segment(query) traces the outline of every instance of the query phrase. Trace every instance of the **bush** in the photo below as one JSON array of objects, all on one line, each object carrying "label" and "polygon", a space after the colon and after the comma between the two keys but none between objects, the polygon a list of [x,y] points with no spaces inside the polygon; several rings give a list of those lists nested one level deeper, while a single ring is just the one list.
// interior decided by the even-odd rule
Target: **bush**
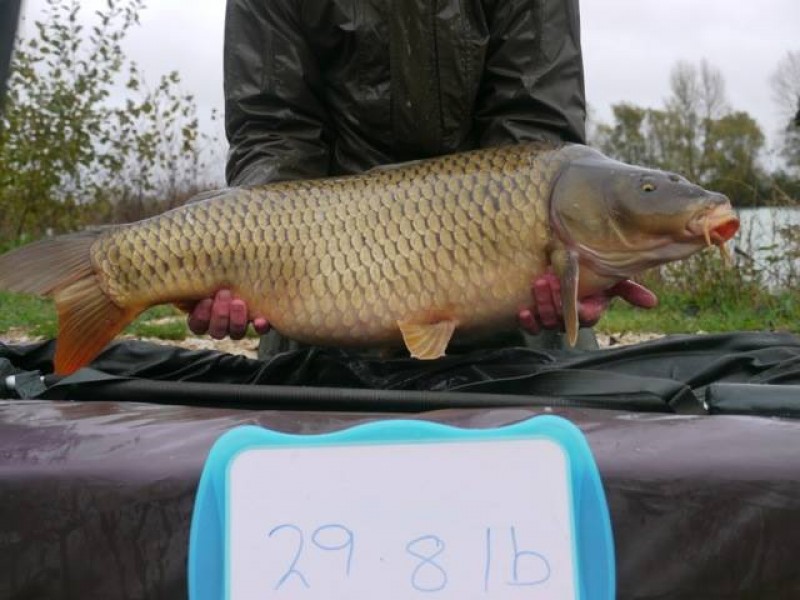
[{"label": "bush", "polygon": [[[19,43],[12,62],[9,90],[0,125],[0,239],[7,245],[47,233],[57,233],[117,219],[120,205],[138,207],[141,218],[154,198],[171,198],[196,185],[196,179],[203,168],[199,149],[200,137],[195,99],[179,90],[180,78],[176,71],[163,76],[155,87],[149,89],[137,65],[125,57],[121,44],[144,8],[143,0],[108,0],[105,10],[97,11],[95,23],[88,29],[79,18],[81,7],[78,0],[48,0],[44,20],[35,23],[36,35]],[[129,97],[120,98],[113,93],[122,86]],[[149,212],[161,209],[162,202]]]}]

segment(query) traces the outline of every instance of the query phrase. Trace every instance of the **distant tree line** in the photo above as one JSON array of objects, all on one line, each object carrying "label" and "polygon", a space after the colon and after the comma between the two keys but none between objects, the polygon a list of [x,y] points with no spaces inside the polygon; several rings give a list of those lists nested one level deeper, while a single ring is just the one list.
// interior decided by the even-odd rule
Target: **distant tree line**
[{"label": "distant tree line", "polygon": [[776,68],[771,80],[777,104],[786,125],[781,138],[780,166],[767,171],[760,159],[764,151],[765,135],[755,120],[746,112],[734,110],[726,98],[724,80],[720,71],[704,61],[698,66],[681,61],[673,68],[670,78],[670,95],[661,108],[646,108],[623,102],[612,106],[613,123],[599,123],[593,131],[592,143],[609,155],[620,160],[676,172],[705,187],[726,193],[738,207],[772,204],[787,204],[800,202],[800,52],[788,53]]}]

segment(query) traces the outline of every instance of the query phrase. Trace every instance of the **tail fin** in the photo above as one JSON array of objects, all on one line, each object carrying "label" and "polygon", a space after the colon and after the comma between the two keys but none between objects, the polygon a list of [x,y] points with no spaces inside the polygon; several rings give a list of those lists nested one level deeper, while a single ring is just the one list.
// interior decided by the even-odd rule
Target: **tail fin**
[{"label": "tail fin", "polygon": [[69,374],[89,363],[117,334],[141,312],[141,308],[123,308],[114,303],[101,288],[91,264],[90,247],[102,232],[93,231],[43,240],[20,248],[0,257],[0,289],[19,292],[53,296],[59,318],[59,332],[54,363],[56,374]]}]

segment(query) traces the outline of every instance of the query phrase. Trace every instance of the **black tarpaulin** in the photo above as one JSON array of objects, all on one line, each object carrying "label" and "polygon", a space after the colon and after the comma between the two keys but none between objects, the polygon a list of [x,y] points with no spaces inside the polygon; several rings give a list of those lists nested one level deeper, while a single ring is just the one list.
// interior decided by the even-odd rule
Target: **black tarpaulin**
[{"label": "black tarpaulin", "polygon": [[[125,342],[112,345],[87,368],[70,377],[59,379],[47,376],[42,384],[38,378],[51,372],[54,342],[12,347],[0,345],[0,375],[14,375],[17,397],[65,400],[127,399],[153,393],[152,402],[266,408],[352,408],[381,411],[391,401],[393,411],[458,406],[465,407],[543,402],[638,411],[704,414],[709,412],[790,416],[800,415],[797,387],[800,383],[800,338],[789,334],[739,333],[702,336],[674,336],[653,342],[592,352],[514,348],[480,350],[429,362],[405,358],[385,359],[333,349],[310,349],[282,354],[267,362],[211,351],[195,351],[140,342]],[[499,395],[482,402],[476,395]]]}]

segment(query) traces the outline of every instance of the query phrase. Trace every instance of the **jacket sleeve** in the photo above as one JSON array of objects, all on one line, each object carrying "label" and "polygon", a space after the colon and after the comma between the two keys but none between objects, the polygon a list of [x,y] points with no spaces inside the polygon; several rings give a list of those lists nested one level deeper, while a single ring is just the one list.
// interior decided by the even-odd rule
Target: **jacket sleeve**
[{"label": "jacket sleeve", "polygon": [[229,185],[255,185],[277,180],[318,177],[328,174],[329,146],[326,109],[320,100],[322,79],[316,59],[302,33],[293,2],[289,0],[228,0],[225,25],[224,63],[225,115],[226,134],[230,145],[226,173]]},{"label": "jacket sleeve", "polygon": [[490,41],[476,109],[476,124],[480,146],[499,145],[541,138],[585,143],[585,124],[586,110],[583,67],[581,50],[578,0],[496,0],[487,12]]}]

